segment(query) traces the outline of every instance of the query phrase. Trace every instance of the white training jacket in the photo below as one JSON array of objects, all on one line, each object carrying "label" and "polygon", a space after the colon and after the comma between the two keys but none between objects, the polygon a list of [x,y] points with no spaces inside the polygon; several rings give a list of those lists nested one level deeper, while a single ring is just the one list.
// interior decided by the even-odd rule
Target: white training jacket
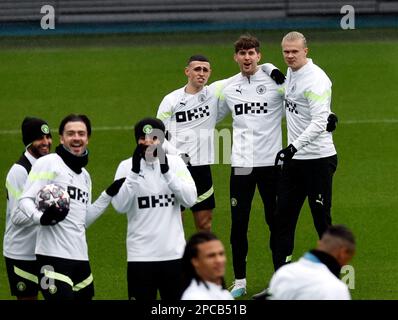
[{"label": "white training jacket", "polygon": [[208,281],[205,282],[201,281],[199,282],[195,279],[193,279],[188,287],[184,292],[180,300],[234,300],[231,294],[228,290],[222,288],[222,286]]},{"label": "white training jacket", "polygon": [[287,73],[285,85],[285,100],[286,116],[288,132],[288,144],[293,144],[297,151],[293,159],[316,159],[335,155],[336,151],[333,142],[332,133],[326,131],[327,119],[331,111],[331,88],[332,84],[330,80],[323,70],[313,63],[309,57],[306,64],[298,70],[294,71],[289,67]]},{"label": "white training jacket", "polygon": [[117,195],[112,198],[112,204],[116,211],[127,214],[128,224],[126,243],[128,261],[163,261],[181,259],[185,246],[185,239],[180,206],[191,207],[197,200],[197,191],[194,182],[184,162],[179,156],[167,155],[169,170],[166,174],[161,174],[159,159],[151,163],[141,159],[139,175],[131,171],[132,159],[130,158],[121,162],[116,172],[115,179],[127,177]]},{"label": "white training jacket", "polygon": [[55,153],[40,157],[33,166],[30,173],[23,193],[19,201],[19,208],[13,216],[13,222],[20,225],[33,223],[40,224],[40,219],[43,213],[37,209],[35,202],[35,198],[39,190],[47,184],[55,183],[65,188],[68,192],[70,196],[70,209],[68,214],[64,220],[53,226],[44,226],[40,225],[37,237],[35,252],[37,254],[68,259],[77,260],[88,261],[88,251],[85,230],[91,223],[103,213],[111,201],[111,197],[104,192],[100,196],[92,205],[91,202],[91,191],[92,187],[91,180],[89,173],[83,168],[81,173],[77,174],[67,166],[59,155]]},{"label": "white training jacket", "polygon": [[[8,258],[19,260],[26,260],[31,261],[36,260],[35,251],[36,237],[38,229],[37,225],[30,224],[22,226],[15,225],[12,221],[12,215],[18,206],[18,200],[23,191],[23,188],[28,177],[28,172],[22,165],[15,163],[10,169],[6,178],[6,186],[8,198],[7,200],[6,217],[5,230],[3,242],[3,255]],[[37,159],[25,150],[24,155],[29,161],[33,165]]]},{"label": "white training jacket", "polygon": [[268,291],[270,295],[269,300],[350,300],[351,298],[348,287],[329,270],[326,265],[322,263],[314,256],[310,253],[306,253],[299,261],[289,264],[283,266],[277,270],[271,279]]},{"label": "white training jacket", "polygon": [[228,113],[232,113],[233,141],[231,160],[232,167],[252,167],[273,166],[277,152],[282,149],[282,135],[281,122],[283,114],[283,90],[282,86],[278,85],[259,67],[258,71],[254,75],[247,77],[240,73],[234,77],[232,81],[227,84],[222,91],[220,99],[218,121],[222,120]]},{"label": "white training jacket", "polygon": [[185,92],[185,86],[170,93],[164,97],[158,109],[157,117],[164,122],[166,129],[171,135],[169,142],[178,149],[180,153],[186,153],[191,157],[190,162],[193,166],[214,164],[214,133],[218,111],[218,102],[220,93],[222,88],[231,79],[224,79],[203,87],[203,89],[195,94],[190,94]]}]

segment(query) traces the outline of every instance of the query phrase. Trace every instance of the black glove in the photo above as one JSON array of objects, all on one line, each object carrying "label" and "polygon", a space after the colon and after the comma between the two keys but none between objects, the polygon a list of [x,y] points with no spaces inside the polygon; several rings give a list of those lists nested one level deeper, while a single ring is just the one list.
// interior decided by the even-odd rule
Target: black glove
[{"label": "black glove", "polygon": [[279,85],[284,83],[286,78],[285,79],[285,75],[278,69],[273,69],[270,75],[271,78]]},{"label": "black glove", "polygon": [[119,191],[119,190],[124,182],[126,178],[125,177],[113,181],[113,182],[105,191],[108,195],[112,197],[116,195]]},{"label": "black glove", "polygon": [[69,209],[63,208],[59,208],[54,204],[44,210],[43,214],[40,219],[40,224],[46,226],[50,225],[54,225],[65,219],[69,211]]},{"label": "black glove", "polygon": [[277,166],[279,162],[280,161],[282,161],[284,163],[291,160],[296,152],[297,152],[297,150],[291,143],[289,146],[279,151],[276,156],[275,161],[275,166]]},{"label": "black glove", "polygon": [[338,122],[338,118],[336,114],[332,113],[330,113],[327,119],[328,123],[327,124],[326,130],[329,132],[333,132],[336,128]]},{"label": "black glove", "polygon": [[184,165],[191,166],[190,159],[191,161],[191,157],[188,155],[190,154],[184,153],[180,154],[179,155],[184,162],[186,164]]},{"label": "black glove", "polygon": [[165,153],[163,158],[164,159],[160,158],[160,165],[161,173],[164,174],[168,172],[169,170],[169,168],[167,156]]},{"label": "black glove", "polygon": [[132,168],[131,170],[135,173],[139,174],[140,170],[140,164],[142,157],[144,159],[146,146],[145,146],[141,144],[137,144],[136,148],[134,151],[132,158]]}]

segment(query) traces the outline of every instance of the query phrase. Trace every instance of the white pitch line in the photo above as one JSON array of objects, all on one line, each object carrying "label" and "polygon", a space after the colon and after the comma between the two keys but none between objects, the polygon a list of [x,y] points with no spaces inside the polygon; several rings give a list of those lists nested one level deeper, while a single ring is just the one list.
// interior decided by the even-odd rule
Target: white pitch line
[{"label": "white pitch line", "polygon": [[[362,120],[351,120],[339,121],[339,124],[346,124],[350,125],[351,124],[394,124],[398,123],[398,119],[366,119]],[[102,127],[94,127],[93,126],[92,131],[122,131],[133,130],[134,126],[104,126]],[[12,130],[0,130],[0,135],[5,135],[9,134],[11,135],[16,134],[20,134],[21,133],[20,129],[16,129]],[[228,128],[232,126],[230,125],[221,125],[220,127],[224,128]],[[52,128],[51,130],[53,133],[58,131],[58,129]]]},{"label": "white pitch line", "polygon": [[365,120],[348,120],[339,122],[339,124],[374,124],[383,123],[381,124],[390,123],[398,123],[398,119],[369,119]]}]

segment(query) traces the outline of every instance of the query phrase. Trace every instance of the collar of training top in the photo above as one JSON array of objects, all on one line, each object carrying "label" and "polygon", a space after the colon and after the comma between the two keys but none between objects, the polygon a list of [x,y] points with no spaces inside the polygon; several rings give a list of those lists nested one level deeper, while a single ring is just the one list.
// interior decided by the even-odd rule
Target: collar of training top
[{"label": "collar of training top", "polygon": [[70,152],[61,144],[56,147],[56,152],[63,160],[68,167],[76,173],[79,174],[82,172],[82,168],[86,166],[88,162],[88,149],[82,156],[78,156],[74,155]]},{"label": "collar of training top", "polygon": [[338,278],[340,273],[341,267],[335,258],[327,253],[319,250],[314,249],[310,251],[310,253],[317,257],[320,261],[321,262],[326,265],[331,272]]}]

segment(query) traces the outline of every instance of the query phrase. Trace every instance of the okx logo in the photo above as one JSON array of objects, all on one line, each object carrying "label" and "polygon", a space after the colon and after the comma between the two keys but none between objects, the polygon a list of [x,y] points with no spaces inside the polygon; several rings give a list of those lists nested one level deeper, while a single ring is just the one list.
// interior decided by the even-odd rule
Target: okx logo
[{"label": "okx logo", "polygon": [[166,194],[164,195],[158,195],[146,196],[138,197],[138,205],[139,209],[145,209],[159,207],[164,207],[173,206],[175,203],[175,195],[173,194]]},{"label": "okx logo", "polygon": [[211,116],[210,115],[210,113],[209,106],[205,105],[207,106],[195,108],[191,110],[185,111],[181,111],[176,113],[176,122],[187,122],[205,117]]},{"label": "okx logo", "polygon": [[248,102],[250,103],[238,104],[234,106],[235,112],[236,115],[249,114],[264,114],[268,112],[269,111],[265,108],[267,107],[267,103],[253,102]]}]

